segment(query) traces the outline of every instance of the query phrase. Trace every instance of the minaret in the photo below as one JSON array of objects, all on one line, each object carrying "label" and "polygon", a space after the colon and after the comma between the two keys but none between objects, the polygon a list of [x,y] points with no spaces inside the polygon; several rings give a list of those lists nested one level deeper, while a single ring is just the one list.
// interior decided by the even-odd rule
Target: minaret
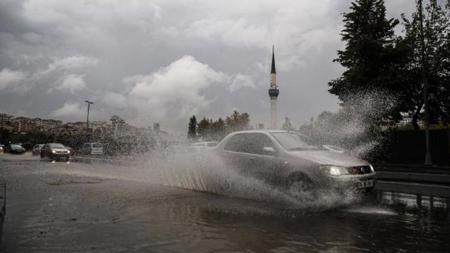
[{"label": "minaret", "polygon": [[277,129],[277,99],[279,94],[279,90],[276,81],[276,73],[275,62],[274,49],[274,45],[273,47],[272,54],[271,75],[270,87],[268,91],[270,99],[271,111],[271,129]]}]

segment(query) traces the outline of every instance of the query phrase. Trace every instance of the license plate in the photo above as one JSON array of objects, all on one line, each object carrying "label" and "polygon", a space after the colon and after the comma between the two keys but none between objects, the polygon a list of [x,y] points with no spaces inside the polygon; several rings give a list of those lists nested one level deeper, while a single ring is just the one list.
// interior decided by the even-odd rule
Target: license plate
[{"label": "license plate", "polygon": [[374,180],[366,180],[358,182],[358,188],[366,188],[373,187],[374,183]]}]

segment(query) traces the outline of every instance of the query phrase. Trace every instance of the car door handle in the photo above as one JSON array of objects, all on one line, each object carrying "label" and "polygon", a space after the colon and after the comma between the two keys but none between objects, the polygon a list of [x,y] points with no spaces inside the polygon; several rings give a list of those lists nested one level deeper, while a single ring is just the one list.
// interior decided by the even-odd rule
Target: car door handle
[{"label": "car door handle", "polygon": [[249,160],[254,161],[255,159],[255,157],[250,157]]}]

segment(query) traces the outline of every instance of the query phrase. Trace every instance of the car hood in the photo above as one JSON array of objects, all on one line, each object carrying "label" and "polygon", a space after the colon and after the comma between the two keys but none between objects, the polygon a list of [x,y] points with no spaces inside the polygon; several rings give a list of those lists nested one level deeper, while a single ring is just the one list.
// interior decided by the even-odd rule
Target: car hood
[{"label": "car hood", "polygon": [[364,160],[346,154],[330,151],[324,151],[320,150],[320,151],[315,150],[313,151],[292,151],[288,153],[293,156],[297,157],[313,162],[317,163],[321,165],[328,165],[347,166],[345,167],[364,165],[368,164],[368,162]]}]

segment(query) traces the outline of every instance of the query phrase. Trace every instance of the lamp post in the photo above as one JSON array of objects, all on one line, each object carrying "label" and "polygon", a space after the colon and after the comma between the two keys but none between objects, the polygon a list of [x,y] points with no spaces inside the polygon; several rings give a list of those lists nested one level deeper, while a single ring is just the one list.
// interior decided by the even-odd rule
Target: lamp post
[{"label": "lamp post", "polygon": [[426,50],[425,41],[423,27],[423,13],[422,0],[418,0],[419,8],[420,35],[421,45],[421,74],[423,85],[423,94],[425,114],[425,160],[424,165],[432,165],[432,161],[430,149],[430,135],[429,126],[430,118],[429,109],[430,111],[429,104],[429,86],[427,78],[427,63],[425,57],[425,48]]},{"label": "lamp post", "polygon": [[90,105],[94,104],[94,103],[88,100],[85,100],[85,102],[86,102],[88,106],[87,109],[87,113],[86,126],[86,130],[88,133],[89,129],[89,117],[90,109]]}]

